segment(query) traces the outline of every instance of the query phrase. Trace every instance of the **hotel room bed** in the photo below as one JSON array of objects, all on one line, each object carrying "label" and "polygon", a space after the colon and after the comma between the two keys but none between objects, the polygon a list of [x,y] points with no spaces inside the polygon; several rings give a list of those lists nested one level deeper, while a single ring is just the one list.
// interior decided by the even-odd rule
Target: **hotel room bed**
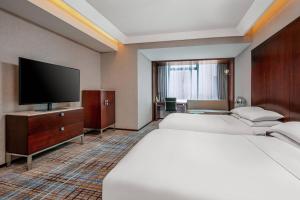
[{"label": "hotel room bed", "polygon": [[150,133],[137,144],[104,179],[103,188],[103,200],[180,200],[205,200],[209,199],[214,200],[264,200],[268,199],[277,200],[287,199],[292,200],[298,200],[300,195],[300,153],[299,148],[273,137],[241,135],[211,134],[188,131],[159,129]]},{"label": "hotel room bed", "polygon": [[159,129],[163,129],[190,130],[191,131],[211,132],[216,133],[232,134],[245,135],[254,135],[265,134],[269,127],[252,127],[248,125],[239,119],[231,115],[218,115],[196,114],[178,113],[174,113],[169,115],[159,123]]}]

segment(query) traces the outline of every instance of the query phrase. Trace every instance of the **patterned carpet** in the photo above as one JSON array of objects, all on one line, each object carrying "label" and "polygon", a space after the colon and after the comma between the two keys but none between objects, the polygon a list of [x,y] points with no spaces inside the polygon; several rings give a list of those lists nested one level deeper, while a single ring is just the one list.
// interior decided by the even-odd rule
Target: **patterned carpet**
[{"label": "patterned carpet", "polygon": [[136,132],[116,131],[109,130],[103,134],[102,138],[95,134],[87,134],[85,138],[85,143],[81,146],[79,142],[72,142],[45,153],[35,158],[33,162],[33,169],[29,171],[25,171],[25,160],[17,161],[10,167],[4,167],[0,169],[0,199],[6,200],[11,199],[92,199],[102,199],[102,181],[105,176],[132,147],[143,137],[152,130],[156,128],[156,124],[152,123],[140,131]]}]

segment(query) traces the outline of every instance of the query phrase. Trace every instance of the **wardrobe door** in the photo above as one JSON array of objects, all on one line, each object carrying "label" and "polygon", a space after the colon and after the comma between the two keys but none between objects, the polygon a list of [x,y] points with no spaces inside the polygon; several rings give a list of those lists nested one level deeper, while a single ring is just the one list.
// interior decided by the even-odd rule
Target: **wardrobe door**
[{"label": "wardrobe door", "polygon": [[114,91],[101,91],[101,128],[105,128],[115,123],[115,95]]},{"label": "wardrobe door", "polygon": [[107,95],[106,91],[101,91],[100,94],[100,107],[101,111],[100,109],[101,121],[101,129],[106,127],[109,126],[107,122],[107,107],[106,109],[107,105]]},{"label": "wardrobe door", "polygon": [[100,127],[100,112],[99,114],[100,107],[100,103],[99,105],[100,99],[100,95],[99,91],[83,91],[82,94],[82,105],[84,108],[84,127],[86,128],[90,128],[99,129]]},{"label": "wardrobe door", "polygon": [[108,91],[107,94],[108,104],[106,108],[107,110],[107,120],[109,125],[111,125],[115,123],[115,92],[113,91]]},{"label": "wardrobe door", "polygon": [[101,91],[101,128],[105,128],[115,123],[115,92],[113,91]]}]

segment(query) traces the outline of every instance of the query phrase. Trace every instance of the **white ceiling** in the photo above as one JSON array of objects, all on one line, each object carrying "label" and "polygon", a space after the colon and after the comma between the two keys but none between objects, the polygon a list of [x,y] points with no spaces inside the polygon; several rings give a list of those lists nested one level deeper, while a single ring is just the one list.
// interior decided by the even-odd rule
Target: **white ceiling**
[{"label": "white ceiling", "polygon": [[146,56],[149,60],[153,61],[174,60],[197,59],[223,58],[233,58],[237,56],[243,51],[251,44],[248,43],[237,43],[233,44],[228,44],[206,45],[196,46],[180,47],[168,48],[146,49],[141,49],[140,52]]},{"label": "white ceiling", "polygon": [[240,36],[244,35],[273,2],[275,0],[84,0],[64,0],[64,2],[92,21],[121,42],[126,44],[131,43],[156,42],[161,41],[180,40],[204,38]]},{"label": "white ceiling", "polygon": [[[62,0],[103,30],[124,44],[153,42],[179,40],[221,37],[243,36],[253,25],[257,20],[275,0]],[[103,52],[115,51],[115,50],[79,29],[73,25],[43,10],[36,6],[28,0],[0,0],[0,7],[10,12],[36,24],[98,51]]]},{"label": "white ceiling", "polygon": [[233,28],[237,26],[240,21],[255,0],[126,0],[86,0],[104,16],[124,33],[125,35],[130,36],[166,33],[205,30],[216,29]]}]

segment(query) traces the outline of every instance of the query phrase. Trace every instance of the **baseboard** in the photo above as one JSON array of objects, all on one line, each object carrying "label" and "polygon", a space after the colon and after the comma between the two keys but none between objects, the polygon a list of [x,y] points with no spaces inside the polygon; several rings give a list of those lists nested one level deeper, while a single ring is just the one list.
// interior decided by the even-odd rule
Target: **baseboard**
[{"label": "baseboard", "polygon": [[6,163],[2,163],[4,164],[0,164],[0,168],[5,167],[6,167]]},{"label": "baseboard", "polygon": [[119,128],[114,128],[117,130],[132,131],[139,131],[147,126],[154,121],[150,120],[152,121],[149,122],[145,125],[138,129],[133,129]]},{"label": "baseboard", "polygon": [[[12,156],[12,158],[11,163],[12,163],[18,160],[23,159],[25,158],[23,157]],[[5,163],[1,164],[0,163],[0,168],[5,167],[7,167],[7,163],[5,160]]]},{"label": "baseboard", "polygon": [[149,124],[153,122],[152,120],[146,124],[139,129],[140,130],[144,128],[149,125]]},{"label": "baseboard", "polygon": [[[140,131],[137,129],[131,129],[119,128],[115,128],[115,130],[119,130],[128,131]],[[109,128],[112,129],[114,128]]]}]

